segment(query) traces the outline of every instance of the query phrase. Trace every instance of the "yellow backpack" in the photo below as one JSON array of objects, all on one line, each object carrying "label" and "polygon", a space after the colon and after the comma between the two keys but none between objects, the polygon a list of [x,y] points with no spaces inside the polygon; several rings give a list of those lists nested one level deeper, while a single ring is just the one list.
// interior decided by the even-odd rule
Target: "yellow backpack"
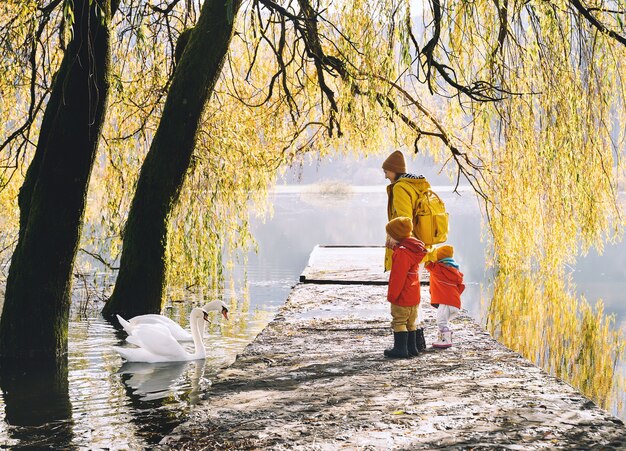
[{"label": "yellow backpack", "polygon": [[414,211],[415,215],[413,223],[414,227],[413,232],[416,237],[428,246],[445,242],[447,239],[449,227],[448,220],[448,214],[446,211],[444,203],[436,193],[429,188],[418,192],[418,197]]}]

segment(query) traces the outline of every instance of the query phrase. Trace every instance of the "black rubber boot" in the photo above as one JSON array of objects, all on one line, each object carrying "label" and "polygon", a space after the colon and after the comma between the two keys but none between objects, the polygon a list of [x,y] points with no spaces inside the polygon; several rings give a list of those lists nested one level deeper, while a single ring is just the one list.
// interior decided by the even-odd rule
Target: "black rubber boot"
[{"label": "black rubber boot", "polygon": [[409,332],[394,332],[394,347],[390,349],[386,349],[384,352],[385,357],[392,358],[408,358],[409,356],[407,347],[408,337]]},{"label": "black rubber boot", "polygon": [[426,350],[426,345],[423,328],[418,328],[416,331],[416,347],[419,352],[422,352]]},{"label": "black rubber boot", "polygon": [[419,355],[419,351],[416,345],[416,331],[409,331],[408,333],[408,337],[407,348],[409,356],[413,356],[414,357]]}]

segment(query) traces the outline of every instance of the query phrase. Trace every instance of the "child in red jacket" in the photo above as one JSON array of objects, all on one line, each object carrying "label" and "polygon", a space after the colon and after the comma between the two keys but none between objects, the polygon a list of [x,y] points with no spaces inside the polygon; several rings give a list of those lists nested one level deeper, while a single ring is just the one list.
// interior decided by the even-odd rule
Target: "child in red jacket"
[{"label": "child in red jacket", "polygon": [[432,344],[434,348],[447,348],[452,346],[452,332],[448,326],[448,321],[457,316],[461,307],[461,294],[465,288],[463,281],[463,274],[458,270],[459,266],[453,258],[453,247],[448,245],[444,245],[432,251],[436,260],[426,263],[425,267],[430,273],[430,285],[431,305],[437,309],[437,324],[439,328],[438,340]]},{"label": "child in red jacket", "polygon": [[387,300],[391,303],[392,327],[394,335],[394,347],[384,351],[384,356],[392,358],[405,358],[418,355],[418,350],[416,344],[416,333],[418,306],[420,302],[420,296],[419,265],[426,253],[424,244],[412,236],[413,225],[410,217],[399,217],[391,220],[386,226],[387,236],[386,246],[393,250],[387,297]]}]

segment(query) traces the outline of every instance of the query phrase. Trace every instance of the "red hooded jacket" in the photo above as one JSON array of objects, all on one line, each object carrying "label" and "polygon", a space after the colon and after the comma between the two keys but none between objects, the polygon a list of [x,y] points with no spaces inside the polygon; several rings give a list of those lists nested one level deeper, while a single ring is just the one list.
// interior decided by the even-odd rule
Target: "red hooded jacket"
[{"label": "red hooded jacket", "polygon": [[420,284],[418,266],[427,252],[422,242],[413,237],[410,237],[403,240],[393,249],[391,270],[389,280],[387,300],[392,303],[401,306],[414,306],[420,304]]},{"label": "red hooded jacket", "polygon": [[461,301],[460,297],[465,288],[463,281],[463,275],[459,270],[454,267],[437,262],[428,262],[425,267],[430,273],[430,286],[431,304],[443,304],[461,308]]}]

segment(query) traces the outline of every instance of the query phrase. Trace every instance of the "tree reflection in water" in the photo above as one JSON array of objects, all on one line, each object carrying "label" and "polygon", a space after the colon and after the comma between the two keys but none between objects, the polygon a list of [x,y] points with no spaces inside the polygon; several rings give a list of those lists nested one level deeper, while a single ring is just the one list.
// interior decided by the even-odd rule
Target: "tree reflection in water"
[{"label": "tree reflection in water", "polygon": [[23,441],[34,447],[41,445],[53,449],[64,449],[69,447],[73,440],[72,408],[69,397],[68,386],[68,366],[67,355],[57,361],[47,362],[21,362],[11,365],[3,365],[0,369],[0,387],[2,391],[5,408],[5,420],[8,425],[9,444],[17,444]]}]

